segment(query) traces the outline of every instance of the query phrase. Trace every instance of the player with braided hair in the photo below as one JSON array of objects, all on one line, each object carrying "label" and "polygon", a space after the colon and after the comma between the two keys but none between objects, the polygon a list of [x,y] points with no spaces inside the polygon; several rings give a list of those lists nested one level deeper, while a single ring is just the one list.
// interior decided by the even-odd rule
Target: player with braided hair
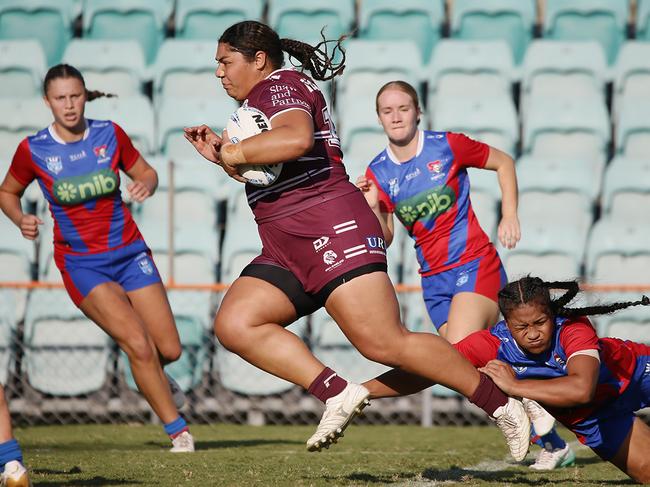
[{"label": "player with braided hair", "polygon": [[[507,285],[499,292],[499,307],[505,319],[489,330],[476,332],[455,345],[474,365],[487,374],[507,393],[536,400],[604,460],[608,460],[638,482],[650,483],[650,428],[633,413],[650,405],[650,346],[616,338],[598,337],[587,316],[610,313],[627,307],[650,304],[648,297],[644,295],[641,300],[580,308],[566,307],[580,290],[577,282],[546,282],[539,278],[528,276]],[[552,300],[551,291],[566,290],[562,296]]]},{"label": "player with braided hair", "polygon": [[116,341],[128,357],[137,386],[162,422],[172,442],[172,452],[194,452],[194,442],[187,425],[178,412],[185,396],[173,379],[165,374],[161,365],[177,360],[181,353],[181,345],[167,296],[149,250],[120,194],[120,169],[133,180],[126,188],[132,200],[140,203],[155,193],[158,182],[157,173],[134,147],[129,137],[120,126],[109,120],[91,120],[84,117],[86,102],[109,94],[87,90],[83,77],[74,66],[59,64],[49,69],[43,81],[44,100],[53,115],[53,124],[26,138],[19,144],[8,172],[0,188],[0,207],[27,240],[35,240],[43,223],[37,216],[23,212],[20,199],[25,189],[33,180],[37,180],[49,205],[54,222],[54,260],[61,273],[66,290],[77,307]]},{"label": "player with braided hair", "polygon": [[354,346],[367,358],[440,382],[470,398],[495,419],[506,436],[513,457],[522,459],[528,449],[529,422],[521,402],[505,396],[486,375],[481,374],[443,339],[435,335],[411,333],[401,324],[395,291],[386,272],[386,255],[381,226],[359,190],[350,182],[343,165],[340,144],[322,93],[312,78],[295,69],[282,69],[285,51],[317,80],[329,79],[343,72],[345,58],[335,64],[335,51],[342,49],[339,38],[331,54],[327,52],[327,40],[315,46],[282,38],[266,24],[248,20],[229,27],[219,39],[216,56],[219,65],[215,73],[230,97],[262,112],[270,121],[271,129],[233,144],[204,125],[186,128],[186,138],[208,160],[222,167],[228,175],[242,182],[237,165],[284,163],[275,183],[261,188],[246,183],[247,198],[254,213],[264,250],[242,272],[225,295],[215,319],[215,332],[222,345],[259,368],[305,388],[327,406],[316,432],[306,443],[310,452],[334,443],[355,415],[366,405],[369,392],[364,386],[348,383],[314,357],[305,344],[285,327],[297,319],[324,306]]}]

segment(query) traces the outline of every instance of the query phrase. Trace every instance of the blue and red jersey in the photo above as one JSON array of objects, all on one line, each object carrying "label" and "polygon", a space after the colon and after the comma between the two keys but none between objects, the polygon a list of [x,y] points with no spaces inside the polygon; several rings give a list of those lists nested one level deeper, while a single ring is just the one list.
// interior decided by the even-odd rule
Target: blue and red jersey
[{"label": "blue and red jersey", "polygon": [[570,408],[547,408],[552,415],[570,429],[578,433],[582,426],[595,417],[610,414],[613,405],[625,392],[635,378],[638,358],[650,355],[650,346],[614,338],[598,338],[593,327],[587,318],[569,319],[557,317],[554,335],[550,349],[544,354],[532,355],[523,351],[516,343],[504,321],[499,322],[492,328],[474,333],[454,345],[475,367],[481,367],[494,358],[511,365],[518,379],[545,379],[567,376],[567,364],[572,356],[584,353],[590,354],[597,350],[600,360],[599,376],[593,401],[586,406]]},{"label": "blue and red jersey", "polygon": [[472,208],[469,197],[470,185],[466,167],[484,168],[491,147],[461,134],[446,132],[420,131],[417,153],[411,160],[400,163],[388,147],[369,163],[366,174],[378,187],[381,211],[395,214],[414,240],[421,274],[425,276],[445,271],[484,256],[491,250],[492,244],[481,228]]},{"label": "blue and red jersey", "polygon": [[37,180],[49,205],[54,222],[54,245],[56,254],[91,254],[104,252],[130,244],[142,238],[130,212],[121,199],[119,168],[128,172],[140,156],[127,135],[118,125],[110,121],[87,120],[87,128],[82,139],[76,142],[66,143],[57,136],[52,125],[25,139],[19,144],[10,167],[10,172],[17,181],[26,186],[33,180]]}]

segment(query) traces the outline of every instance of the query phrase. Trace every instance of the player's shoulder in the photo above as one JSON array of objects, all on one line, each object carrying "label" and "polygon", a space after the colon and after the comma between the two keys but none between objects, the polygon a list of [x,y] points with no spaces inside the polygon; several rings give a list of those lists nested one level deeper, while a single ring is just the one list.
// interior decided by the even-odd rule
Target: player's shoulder
[{"label": "player's shoulder", "polygon": [[390,162],[387,154],[387,150],[385,149],[378,154],[373,158],[369,164],[369,167],[374,170],[379,169],[384,166],[389,162]]},{"label": "player's shoulder", "polygon": [[279,93],[283,91],[300,89],[309,81],[313,82],[308,76],[292,68],[281,68],[271,73],[254,87],[253,92],[262,93],[268,92],[275,93]]},{"label": "player's shoulder", "polygon": [[30,135],[26,137],[21,141],[21,145],[32,144],[36,144],[53,140],[50,131],[49,126],[40,130],[34,134]]}]

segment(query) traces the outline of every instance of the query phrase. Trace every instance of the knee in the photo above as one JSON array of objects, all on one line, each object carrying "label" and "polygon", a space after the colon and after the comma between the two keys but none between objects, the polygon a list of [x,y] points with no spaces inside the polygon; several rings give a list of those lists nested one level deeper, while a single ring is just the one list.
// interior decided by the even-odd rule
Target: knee
[{"label": "knee", "polygon": [[366,340],[359,346],[356,347],[364,357],[372,361],[377,362],[390,367],[400,367],[401,363],[401,340],[392,340],[382,339],[380,340],[374,339]]},{"label": "knee", "polygon": [[151,344],[145,335],[140,335],[129,339],[123,346],[124,351],[128,356],[131,363],[135,362],[142,363],[151,362],[155,357],[154,351]]},{"label": "knee", "polygon": [[171,363],[176,361],[180,358],[182,353],[182,348],[179,342],[173,344],[167,345],[162,349],[159,350],[159,353],[163,362],[166,364]]},{"label": "knee", "polygon": [[240,352],[249,340],[247,331],[249,327],[245,319],[232,314],[218,313],[214,322],[214,329],[215,335],[222,346],[228,350],[234,353]]}]

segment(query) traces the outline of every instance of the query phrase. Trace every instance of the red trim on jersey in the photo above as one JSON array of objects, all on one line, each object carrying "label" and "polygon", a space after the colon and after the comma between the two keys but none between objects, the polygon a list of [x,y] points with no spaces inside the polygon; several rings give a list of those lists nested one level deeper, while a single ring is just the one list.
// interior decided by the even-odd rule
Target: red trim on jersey
[{"label": "red trim on jersey", "polygon": [[472,139],[461,133],[447,132],[447,140],[454,156],[455,162],[464,167],[470,167],[483,168],[485,165],[489,156],[490,146],[482,142]]},{"label": "red trim on jersey", "polygon": [[489,330],[481,330],[471,334],[459,342],[452,345],[477,368],[485,366],[489,361],[497,358],[500,340],[489,332]]},{"label": "red trim on jersey", "polygon": [[559,339],[560,343],[566,354],[567,359],[576,352],[587,350],[600,350],[596,333],[590,321],[587,317],[578,317],[569,320],[564,324],[560,332]]},{"label": "red trim on jersey", "polygon": [[114,122],[112,122],[117,140],[117,145],[119,154],[114,154],[113,157],[121,162],[124,171],[129,171],[140,157],[140,152],[134,147],[130,138],[120,126]]},{"label": "red trim on jersey", "polygon": [[19,144],[13,157],[9,170],[12,176],[23,186],[27,186],[36,178],[35,165],[31,155],[28,139],[24,138]]},{"label": "red trim on jersey", "polygon": [[372,180],[376,188],[377,188],[380,207],[380,211],[386,213],[394,213],[395,206],[391,200],[388,194],[385,193],[378,181],[375,175],[368,166],[365,173],[366,177]]}]

